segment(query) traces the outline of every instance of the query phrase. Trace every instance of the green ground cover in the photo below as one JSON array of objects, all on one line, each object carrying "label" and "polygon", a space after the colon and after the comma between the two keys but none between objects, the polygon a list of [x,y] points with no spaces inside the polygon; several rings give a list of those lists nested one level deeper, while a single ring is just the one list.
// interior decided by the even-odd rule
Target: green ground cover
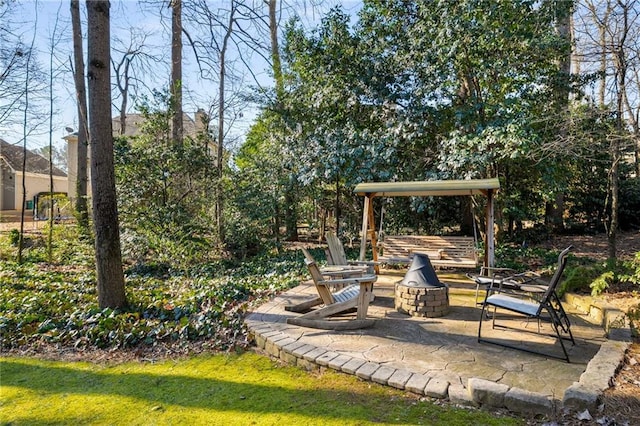
[{"label": "green ground cover", "polygon": [[[296,250],[272,250],[241,261],[217,260],[179,269],[169,264],[127,262],[125,272],[128,307],[122,310],[98,309],[92,246],[73,235],[73,228],[60,228],[56,230],[51,259],[42,236],[29,235],[23,263],[16,263],[16,249],[8,235],[0,235],[0,355],[0,424],[399,424],[520,424],[521,420],[494,417],[492,413],[460,409],[427,400],[331,371],[313,374],[291,367],[285,367],[247,350],[251,345],[243,321],[245,312],[276,294],[298,284],[305,274],[303,256]],[[85,359],[82,354],[102,351],[106,354],[130,353],[140,360],[153,358],[157,362],[81,362],[47,361],[16,355],[45,353],[48,358],[59,351]],[[524,265],[535,259],[541,265],[552,267],[558,253],[516,249],[498,252],[498,261],[504,264],[505,259]],[[321,262],[325,257],[321,248],[312,253]]]},{"label": "green ground cover", "polygon": [[516,425],[524,423],[511,417],[499,417],[488,412],[441,406],[395,390],[332,371],[312,375],[298,368],[282,366],[267,358],[250,352],[240,354],[196,356],[178,360],[164,360],[160,362],[129,362],[109,365],[81,362],[46,361],[30,358],[0,357],[0,420],[4,425],[91,424],[125,424],[148,425],[180,424],[235,425],[354,425],[377,424]]}]

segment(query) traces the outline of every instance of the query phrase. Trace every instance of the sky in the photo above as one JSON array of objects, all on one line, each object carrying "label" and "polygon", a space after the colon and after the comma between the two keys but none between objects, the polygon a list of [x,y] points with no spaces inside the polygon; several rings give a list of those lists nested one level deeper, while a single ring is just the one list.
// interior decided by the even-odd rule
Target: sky
[{"label": "sky", "polygon": [[[20,37],[25,44],[30,44],[35,32],[36,59],[48,75],[52,62],[54,110],[50,133],[48,118],[29,134],[27,141],[28,148],[33,149],[48,146],[50,139],[58,148],[64,144],[63,136],[69,133],[66,129],[77,129],[77,124],[74,88],[70,67],[72,52],[69,0],[14,0],[16,9],[11,18]],[[110,13],[111,21],[112,57],[118,60],[121,56],[116,51],[131,45],[131,40],[146,37],[144,43],[160,62],[151,65],[138,76],[144,81],[144,92],[148,94],[151,89],[162,89],[168,86],[170,47],[170,11],[163,2],[164,7],[158,7],[157,0],[112,0]],[[183,51],[184,109],[192,118],[197,108],[215,109],[217,94],[217,81],[201,79],[193,53],[184,41]],[[227,93],[227,98],[232,99],[232,93],[256,85],[255,77],[261,85],[272,86],[268,63],[255,54],[249,55],[245,53],[243,58],[252,70],[238,66],[237,79]],[[336,4],[341,4],[344,9],[355,15],[361,6],[361,1],[344,1],[326,0],[320,8],[311,7],[317,2],[306,0],[292,0],[290,10],[302,16],[303,22],[308,28],[318,24],[323,12]],[[239,144],[244,133],[258,114],[257,107],[244,105],[232,112],[236,118],[230,134]],[[21,143],[23,134],[22,125],[5,126],[0,123],[0,137],[12,143]],[[229,0],[212,0],[207,2],[212,10],[225,6]],[[85,2],[81,0],[81,11],[83,23],[83,34],[86,38]],[[238,51],[229,53],[229,60],[240,64]],[[48,117],[49,105],[48,100],[43,105]],[[130,101],[128,111],[133,112],[134,108]],[[120,100],[116,98],[112,101],[119,105]],[[28,123],[27,128],[33,128],[34,124]],[[112,84],[115,82],[112,70]]]}]

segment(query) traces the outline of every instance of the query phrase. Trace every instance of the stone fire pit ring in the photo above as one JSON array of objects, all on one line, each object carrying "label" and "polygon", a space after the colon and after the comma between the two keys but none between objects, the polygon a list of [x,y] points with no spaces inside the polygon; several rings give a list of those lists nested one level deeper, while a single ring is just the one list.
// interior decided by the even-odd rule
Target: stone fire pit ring
[{"label": "stone fire pit ring", "polygon": [[413,286],[410,284],[404,284],[400,281],[395,284],[395,307],[399,312],[413,316],[433,318],[446,315],[449,311],[449,300],[448,287],[425,287]]}]

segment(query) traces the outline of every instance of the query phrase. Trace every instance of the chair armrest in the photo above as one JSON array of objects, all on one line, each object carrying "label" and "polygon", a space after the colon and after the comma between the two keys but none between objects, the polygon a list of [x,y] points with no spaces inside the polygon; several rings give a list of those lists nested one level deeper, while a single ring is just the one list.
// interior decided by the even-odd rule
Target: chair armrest
[{"label": "chair armrest", "polygon": [[527,271],[519,274],[517,274],[504,278],[504,281],[511,283],[520,287],[522,291],[530,292],[535,293],[539,293],[544,292],[549,285],[549,282],[543,279],[540,275],[536,273],[531,271]]},{"label": "chair armrest", "polygon": [[517,271],[511,268],[500,267],[496,267],[482,266],[480,270],[480,275],[488,277],[495,277],[496,275],[505,277],[508,276],[512,276],[517,274]]},{"label": "chair armrest", "polygon": [[349,276],[357,276],[369,273],[369,268],[365,266],[327,266],[329,267],[320,268],[320,272],[322,276],[332,277],[336,276],[340,277]]},{"label": "chair armrest", "polygon": [[357,260],[351,260],[347,262],[351,265],[378,265],[382,263],[380,262],[375,261],[371,260],[369,261],[365,260],[363,261]]},{"label": "chair armrest", "polygon": [[372,282],[376,282],[378,277],[373,274],[369,275],[366,275],[358,277],[347,278],[337,279],[332,279],[320,281],[316,284],[330,286],[340,284],[355,284]]}]

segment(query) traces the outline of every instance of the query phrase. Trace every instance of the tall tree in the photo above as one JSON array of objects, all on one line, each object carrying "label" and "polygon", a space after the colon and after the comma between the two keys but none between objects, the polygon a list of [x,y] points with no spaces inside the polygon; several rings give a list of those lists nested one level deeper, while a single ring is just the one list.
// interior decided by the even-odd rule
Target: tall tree
[{"label": "tall tree", "polygon": [[58,28],[60,12],[63,3],[59,4],[50,40],[49,61],[49,143],[48,147],[49,155],[49,192],[51,198],[49,212],[49,225],[47,243],[48,262],[52,262],[53,258],[53,239],[54,217],[54,199],[53,195],[54,189],[54,185],[53,172],[54,168],[53,163],[53,140],[54,106],[56,101],[53,90],[55,73],[54,66],[54,55],[58,47]]},{"label": "tall tree", "polygon": [[131,98],[139,97],[145,88],[148,93],[154,93],[145,83],[156,80],[158,76],[166,74],[162,66],[164,62],[162,54],[154,54],[148,40],[151,34],[140,29],[131,27],[129,31],[129,40],[125,41],[115,38],[111,51],[111,57],[116,89],[120,98],[119,113],[119,135],[125,135],[127,128],[127,114]]},{"label": "tall tree", "polygon": [[192,4],[190,10],[185,9],[186,18],[191,22],[196,31],[205,32],[199,37],[190,38],[190,43],[196,55],[201,74],[204,78],[217,82],[217,114],[217,129],[216,140],[217,146],[216,165],[217,173],[215,207],[215,226],[220,241],[224,243],[225,236],[224,215],[225,163],[224,158],[225,146],[228,142],[228,120],[233,120],[232,114],[228,114],[231,109],[231,99],[229,99],[229,87],[233,82],[233,64],[231,53],[233,47],[238,48],[238,44],[233,39],[236,25],[239,0],[231,0],[221,3],[229,7],[220,6],[216,11],[211,9],[209,2],[202,0],[198,0]]},{"label": "tall tree", "polygon": [[[554,1],[555,15],[555,27],[561,43],[563,43],[563,48],[558,60],[558,77],[556,81],[554,93],[554,104],[558,125],[557,135],[555,137],[562,141],[566,141],[569,123],[570,79],[571,74],[572,52],[572,33],[571,29],[572,15],[572,2],[566,1]],[[549,222],[553,230],[557,232],[564,230],[564,222],[563,217],[565,209],[563,185],[557,185],[561,188],[556,189],[554,199],[547,202],[547,214],[545,220]],[[559,157],[559,161],[564,160]]]},{"label": "tall tree", "polygon": [[621,139],[626,131],[625,114],[625,104],[628,64],[627,39],[630,33],[630,10],[633,2],[617,0],[617,16],[619,23],[611,32],[611,45],[615,74],[616,86],[615,103],[617,135],[611,138],[610,149],[612,162],[610,174],[611,215],[608,230],[608,255],[609,259],[615,259],[617,255],[616,237],[619,225],[620,189],[620,164],[622,160],[621,149]]},{"label": "tall tree", "polygon": [[609,216],[605,223],[608,236],[608,257],[616,258],[616,236],[619,224],[618,216],[621,203],[619,191],[625,153],[633,149],[629,132],[634,130],[634,119],[631,104],[627,101],[638,98],[638,92],[629,92],[631,87],[636,87],[633,83],[633,72],[629,73],[638,62],[637,56],[638,36],[640,29],[640,10],[638,0],[609,0],[597,2],[590,0],[582,0],[581,5],[582,17],[582,25],[579,29],[585,44],[583,61],[588,71],[597,71],[599,80],[598,105],[603,114],[609,114],[615,118],[615,128],[604,137],[609,146],[609,165],[607,199]]},{"label": "tall tree", "polygon": [[175,144],[181,144],[183,136],[182,88],[182,0],[171,0],[172,16],[172,34],[171,57],[171,90],[173,110],[172,125],[172,139]]},{"label": "tall tree", "polygon": [[227,74],[227,66],[226,61],[230,38],[233,32],[236,8],[235,0],[232,0],[227,23],[221,45],[219,51],[219,76],[218,97],[219,101],[218,114],[218,143],[217,150],[218,187],[216,199],[216,215],[218,234],[222,242],[224,242],[224,226],[223,211],[224,207],[223,184],[224,160],[223,162],[224,150],[225,130],[225,114],[226,110],[225,97],[225,93],[226,89],[225,82]]},{"label": "tall tree", "polygon": [[114,153],[111,114],[110,49],[110,0],[87,0],[88,32],[88,60],[89,120],[91,139],[91,174],[96,256],[98,299],[100,308],[117,308],[125,306],[127,302],[125,293],[119,233],[118,216],[114,169]]},{"label": "tall tree", "polygon": [[[269,29],[271,45],[271,66],[274,78],[275,88],[275,96],[274,105],[277,112],[283,113],[283,105],[285,93],[284,79],[278,37],[277,0],[266,0],[268,4],[269,25]],[[295,193],[297,188],[295,177],[290,170],[289,175],[284,190],[284,209],[286,237],[289,240],[298,240],[297,228],[298,216],[297,218],[296,199]],[[282,120],[282,124],[286,125],[286,120]],[[284,146],[283,140],[280,145]]]},{"label": "tall tree", "polygon": [[77,173],[76,180],[76,192],[75,209],[79,226],[81,230],[88,231],[87,183],[88,179],[87,170],[88,148],[89,139],[88,124],[86,89],[84,77],[85,69],[83,53],[83,43],[81,22],[79,0],[70,0],[70,6],[73,36],[74,76],[78,122],[77,160],[76,169]]},{"label": "tall tree", "polygon": [[[24,98],[23,125],[22,127],[23,131],[22,183],[22,192],[20,226],[20,230],[18,256],[18,263],[22,263],[22,256],[24,241],[24,229],[26,202],[26,173],[27,151],[27,142],[28,130],[27,122],[29,107],[29,96],[30,90],[29,86],[30,80],[31,63],[34,50],[36,29],[34,28],[33,36],[29,47],[25,66],[24,85],[24,90],[23,94]],[[33,26],[37,28],[38,17],[37,6],[37,1],[34,9],[35,13],[35,22]]]}]

